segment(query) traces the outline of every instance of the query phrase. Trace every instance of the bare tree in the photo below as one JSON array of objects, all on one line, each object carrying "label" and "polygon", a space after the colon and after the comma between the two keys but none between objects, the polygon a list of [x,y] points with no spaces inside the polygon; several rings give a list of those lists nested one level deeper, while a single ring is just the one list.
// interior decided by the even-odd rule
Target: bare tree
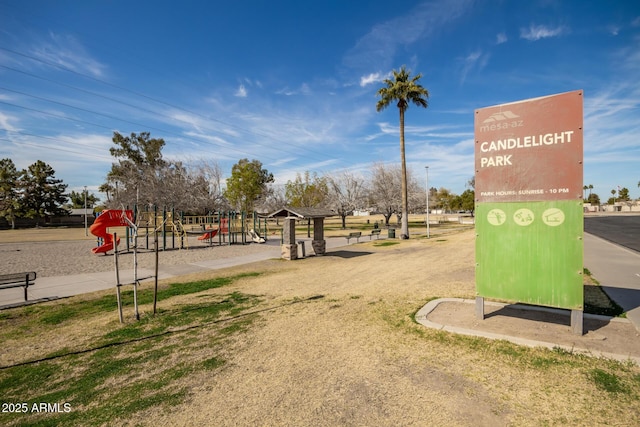
[{"label": "bare tree", "polygon": [[271,213],[286,206],[288,202],[285,194],[286,192],[285,186],[279,185],[270,184],[268,187],[267,194],[265,198],[257,209],[261,213]]},{"label": "bare tree", "polygon": [[222,184],[222,170],[217,162],[208,160],[201,159],[196,161],[190,161],[187,167],[188,179],[190,188],[188,192],[189,196],[188,203],[190,211],[197,212],[205,214],[219,210],[223,210],[227,205],[223,195]]},{"label": "bare tree", "polygon": [[338,174],[329,176],[326,179],[329,185],[329,194],[330,206],[342,217],[342,229],[346,228],[346,216],[357,208],[362,208],[366,200],[367,191],[364,180],[348,172],[343,172]]},{"label": "bare tree", "polygon": [[372,167],[372,176],[370,188],[370,200],[372,204],[378,211],[382,213],[385,219],[385,225],[389,226],[390,217],[395,213],[401,211],[402,202],[400,189],[402,176],[400,167],[386,165],[382,163],[375,163]]},{"label": "bare tree", "polygon": [[[385,219],[385,225],[389,227],[389,221],[394,212],[398,217],[399,224],[402,217],[402,197],[401,193],[402,181],[402,170],[400,165],[386,165],[382,163],[376,163],[371,167],[372,175],[370,187],[369,197],[371,204],[375,206],[378,211],[382,213]],[[426,197],[424,188],[420,186],[411,169],[407,169],[406,172],[409,212],[418,209],[422,209],[426,207]]]}]

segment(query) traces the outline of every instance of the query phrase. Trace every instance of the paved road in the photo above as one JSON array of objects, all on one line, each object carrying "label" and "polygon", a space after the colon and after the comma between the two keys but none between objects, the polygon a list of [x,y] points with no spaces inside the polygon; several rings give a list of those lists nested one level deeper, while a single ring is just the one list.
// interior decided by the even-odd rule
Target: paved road
[{"label": "paved road", "polygon": [[590,217],[585,217],[584,256],[584,264],[601,284],[609,296],[627,311],[627,318],[632,321],[638,330],[640,330],[640,216],[617,216]]},{"label": "paved road", "polygon": [[584,219],[584,230],[588,233],[597,236],[633,250],[640,252],[640,215],[628,215],[622,214],[620,215],[598,216],[586,216]]}]

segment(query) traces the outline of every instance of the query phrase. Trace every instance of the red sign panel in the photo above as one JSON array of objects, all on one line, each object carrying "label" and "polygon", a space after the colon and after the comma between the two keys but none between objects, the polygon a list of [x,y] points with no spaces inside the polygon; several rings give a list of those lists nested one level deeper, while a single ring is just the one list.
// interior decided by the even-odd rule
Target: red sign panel
[{"label": "red sign panel", "polygon": [[475,193],[477,202],[505,202],[538,201],[582,199],[583,182],[582,169],[583,153],[583,93],[582,90],[483,108],[475,111]]}]

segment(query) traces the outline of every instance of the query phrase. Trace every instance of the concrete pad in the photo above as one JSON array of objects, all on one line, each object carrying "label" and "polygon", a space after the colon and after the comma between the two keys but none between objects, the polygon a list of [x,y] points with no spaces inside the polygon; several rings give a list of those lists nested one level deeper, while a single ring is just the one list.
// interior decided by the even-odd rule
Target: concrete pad
[{"label": "concrete pad", "polygon": [[442,298],[428,303],[417,312],[415,319],[424,326],[453,333],[481,337],[494,340],[504,340],[528,347],[542,347],[550,349],[560,348],[566,351],[623,361],[630,360],[640,365],[640,335],[631,322],[626,319],[584,314],[584,328],[586,332],[582,337],[572,333],[570,325],[570,311],[519,304],[507,304],[485,301],[485,320],[478,320],[475,315],[475,300],[452,298]]}]

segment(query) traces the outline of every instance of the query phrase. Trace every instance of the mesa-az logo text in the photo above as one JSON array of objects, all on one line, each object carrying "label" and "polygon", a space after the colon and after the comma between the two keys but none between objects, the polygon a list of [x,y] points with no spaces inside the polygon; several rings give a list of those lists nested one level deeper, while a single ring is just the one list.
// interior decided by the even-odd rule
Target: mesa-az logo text
[{"label": "mesa-az logo text", "polygon": [[494,113],[482,122],[482,124],[479,129],[480,132],[492,131],[501,130],[511,129],[521,127],[524,125],[524,121],[518,118],[521,117],[510,111],[502,111]]}]

